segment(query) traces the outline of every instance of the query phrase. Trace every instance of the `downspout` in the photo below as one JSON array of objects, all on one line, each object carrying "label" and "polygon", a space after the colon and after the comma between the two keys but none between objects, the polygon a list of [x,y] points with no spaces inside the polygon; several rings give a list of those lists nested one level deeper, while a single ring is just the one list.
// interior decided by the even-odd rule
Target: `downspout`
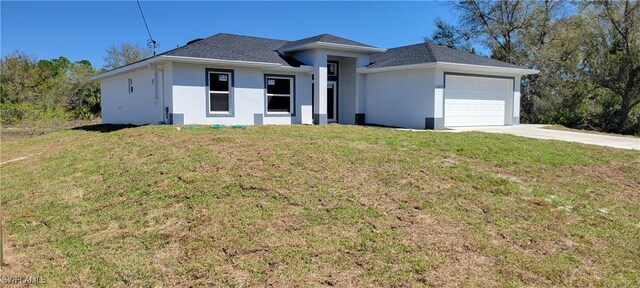
[{"label": "downspout", "polygon": [[167,124],[168,116],[168,107],[166,107],[165,102],[165,77],[164,68],[160,70],[162,75],[161,79],[162,79],[162,102],[161,100],[162,106],[162,117],[163,121],[161,121],[165,124]]}]

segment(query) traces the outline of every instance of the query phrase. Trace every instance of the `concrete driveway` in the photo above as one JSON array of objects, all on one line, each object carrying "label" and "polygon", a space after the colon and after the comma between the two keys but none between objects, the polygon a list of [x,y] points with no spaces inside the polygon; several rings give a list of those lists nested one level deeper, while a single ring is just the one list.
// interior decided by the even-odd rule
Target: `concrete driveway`
[{"label": "concrete driveway", "polygon": [[631,149],[640,150],[640,138],[636,137],[629,137],[615,136],[592,133],[585,133],[559,130],[545,129],[545,125],[522,124],[513,126],[495,126],[473,127],[461,127],[449,128],[451,132],[477,131],[491,133],[500,133],[532,138],[558,140],[605,146],[624,149]]}]

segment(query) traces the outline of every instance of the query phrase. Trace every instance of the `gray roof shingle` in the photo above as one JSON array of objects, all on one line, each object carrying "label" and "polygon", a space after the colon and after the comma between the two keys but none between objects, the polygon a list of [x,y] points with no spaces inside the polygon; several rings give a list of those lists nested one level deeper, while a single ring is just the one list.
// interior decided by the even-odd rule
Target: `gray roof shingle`
[{"label": "gray roof shingle", "polygon": [[[374,47],[365,44],[328,34],[323,34],[295,41],[280,40],[231,34],[221,33],[209,37],[192,41],[184,46],[159,54],[164,55],[227,60],[275,63],[291,67],[298,67],[305,64],[290,56],[281,54],[277,51],[310,43],[321,42],[351,45],[365,47]],[[509,68],[526,68],[520,66],[429,43],[422,43],[389,49],[385,52],[371,54],[370,63],[366,68],[376,68],[438,62],[445,62]]]},{"label": "gray roof shingle", "polygon": [[329,34],[322,34],[302,39],[294,41],[291,41],[281,47],[280,46],[280,50],[285,50],[294,47],[316,42],[320,42],[329,43],[349,45],[363,47],[374,48],[376,47],[372,46],[351,40],[339,37]]},{"label": "gray roof shingle", "polygon": [[276,63],[286,66],[298,67],[303,64],[294,58],[289,56],[282,55],[277,52],[278,49],[290,41],[237,35],[222,33],[214,35],[178,48],[166,52],[159,55],[181,56],[188,57],[257,62]]},{"label": "gray roof shingle", "polygon": [[372,54],[370,58],[370,63],[366,68],[377,68],[427,63],[438,62],[443,62],[487,66],[524,69],[524,67],[481,56],[430,43],[422,43],[389,49],[385,52]]}]

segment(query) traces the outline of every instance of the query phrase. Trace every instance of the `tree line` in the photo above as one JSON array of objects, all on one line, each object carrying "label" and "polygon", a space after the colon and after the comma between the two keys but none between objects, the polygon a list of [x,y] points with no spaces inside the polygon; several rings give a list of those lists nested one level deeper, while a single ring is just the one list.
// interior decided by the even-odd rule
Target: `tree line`
[{"label": "tree line", "polygon": [[435,21],[436,30],[426,41],[474,53],[484,53],[495,59],[539,70],[540,74],[524,77],[522,85],[521,121],[531,123],[556,123],[571,127],[610,132],[640,135],[640,2],[627,0],[615,1],[596,1],[526,0],[492,1],[467,0],[450,3],[458,16],[457,23],[451,24],[439,19]]},{"label": "tree line", "polygon": [[0,63],[0,117],[2,125],[12,125],[24,122],[37,122],[54,120],[89,119],[100,117],[100,87],[98,82],[90,80],[91,76],[143,59],[152,55],[150,50],[136,45],[129,44],[111,45],[106,49],[104,58],[105,64],[102,68],[95,68],[90,61],[84,60],[74,62],[65,57],[46,60],[40,60],[23,52],[15,52],[3,58]]}]

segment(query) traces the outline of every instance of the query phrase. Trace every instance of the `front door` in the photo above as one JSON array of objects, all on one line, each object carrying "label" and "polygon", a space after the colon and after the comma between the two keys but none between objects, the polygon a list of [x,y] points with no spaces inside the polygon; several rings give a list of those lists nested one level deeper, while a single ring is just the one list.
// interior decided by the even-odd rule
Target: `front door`
[{"label": "front door", "polygon": [[335,81],[328,81],[327,86],[327,118],[329,122],[337,122],[337,108],[336,110],[337,102],[337,86]]}]

